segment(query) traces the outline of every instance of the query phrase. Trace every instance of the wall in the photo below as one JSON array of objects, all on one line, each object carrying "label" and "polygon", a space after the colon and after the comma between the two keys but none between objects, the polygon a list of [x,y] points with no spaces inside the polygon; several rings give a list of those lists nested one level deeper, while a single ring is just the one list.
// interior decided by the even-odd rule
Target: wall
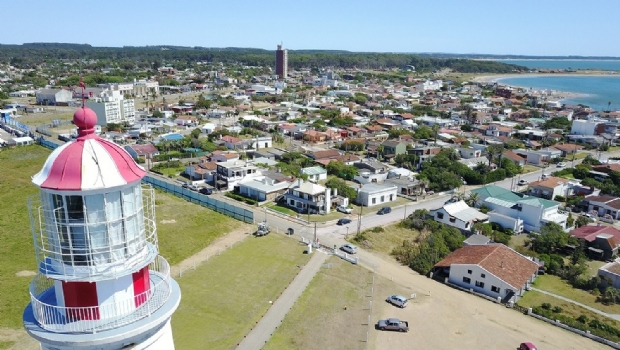
[{"label": "wall", "polygon": [[[468,289],[472,289],[476,292],[482,293],[496,299],[499,295],[503,299],[508,294],[506,289],[510,289],[517,293],[518,291],[487,271],[476,265],[468,264],[459,265],[453,264],[450,269],[449,282]],[[475,287],[475,281],[484,282],[484,287]],[[499,293],[491,291],[492,285],[501,289]],[[471,283],[470,284],[463,282],[463,277],[467,277],[471,279]],[[473,272],[471,274],[467,273],[469,269]],[[485,274],[485,278],[481,278],[481,274]]]},{"label": "wall", "polygon": [[[440,222],[445,224],[449,226],[458,228],[462,230],[469,231],[471,230],[471,224],[466,226],[467,223],[461,220],[455,218],[455,221],[453,222],[450,221],[450,215],[442,208],[440,208],[436,210],[431,210],[430,213],[434,218],[434,221]],[[438,217],[440,213],[443,214],[443,219]]]}]

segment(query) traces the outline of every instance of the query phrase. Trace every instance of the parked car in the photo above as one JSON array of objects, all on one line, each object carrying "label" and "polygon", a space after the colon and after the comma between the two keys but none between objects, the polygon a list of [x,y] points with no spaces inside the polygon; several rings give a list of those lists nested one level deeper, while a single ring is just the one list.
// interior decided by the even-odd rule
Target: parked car
[{"label": "parked car", "polygon": [[337,225],[344,225],[348,224],[352,222],[351,219],[346,218],[342,218],[338,220]]},{"label": "parked car", "polygon": [[357,248],[355,245],[349,244],[345,244],[341,246],[340,249],[341,250],[350,254],[356,254],[358,249]]},{"label": "parked car", "polygon": [[558,164],[557,162],[557,167],[564,167],[567,165],[563,162],[559,162]]},{"label": "parked car", "polygon": [[405,308],[407,306],[408,302],[408,301],[404,296],[398,295],[391,295],[385,300],[389,303],[393,304],[393,305],[401,308]]},{"label": "parked car", "polygon": [[193,185],[189,185],[188,188],[189,189],[193,191],[199,191],[199,188],[197,186]]},{"label": "parked car", "polygon": [[387,214],[391,212],[391,208],[389,207],[385,207],[381,208],[378,212],[379,215]]},{"label": "parked car", "polygon": [[337,211],[348,214],[350,214],[352,213],[352,209],[341,205],[337,207]]},{"label": "parked car", "polygon": [[396,318],[388,318],[390,319],[383,320],[379,320],[376,325],[376,328],[382,330],[389,330],[403,332],[407,332],[409,331],[408,322],[406,321],[402,321]]},{"label": "parked car", "polygon": [[583,213],[582,215],[593,221],[597,221],[597,218],[593,215],[589,213]]},{"label": "parked car", "polygon": [[537,350],[536,346],[534,345],[530,342],[523,342],[525,343],[521,343],[519,347],[519,350]]},{"label": "parked car", "polygon": [[527,181],[523,179],[522,179],[518,181],[518,185],[520,186],[524,186],[528,184],[528,181]]},{"label": "parked car", "polygon": [[183,183],[182,187],[184,188],[188,188],[189,187],[188,183]]},{"label": "parked car", "polygon": [[200,188],[199,193],[206,195],[210,195],[214,192],[209,188],[203,187],[204,188]]}]

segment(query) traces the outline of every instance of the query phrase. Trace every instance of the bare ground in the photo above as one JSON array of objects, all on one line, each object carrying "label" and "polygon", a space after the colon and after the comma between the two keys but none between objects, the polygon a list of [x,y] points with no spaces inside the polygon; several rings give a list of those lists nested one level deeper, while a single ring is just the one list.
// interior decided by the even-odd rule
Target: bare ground
[{"label": "bare ground", "polygon": [[370,341],[370,349],[410,349],[412,344],[421,349],[516,349],[521,342],[530,341],[544,349],[610,349],[608,347],[560,328],[551,325],[471,294],[454,289],[416,273],[406,267],[396,265],[391,261],[383,261],[376,272],[415,292],[417,296],[406,309],[399,309],[384,303],[377,302],[393,291],[378,288],[375,292],[376,308],[373,308],[372,323],[382,318],[394,317],[409,321],[411,331],[407,333],[382,332],[371,328]]}]

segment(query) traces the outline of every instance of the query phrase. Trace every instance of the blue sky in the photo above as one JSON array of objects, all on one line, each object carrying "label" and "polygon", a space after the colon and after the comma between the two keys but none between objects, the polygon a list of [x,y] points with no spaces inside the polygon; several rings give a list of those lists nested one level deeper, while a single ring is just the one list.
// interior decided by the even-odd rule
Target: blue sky
[{"label": "blue sky", "polygon": [[238,1],[182,0],[112,0],[98,1],[0,0],[0,7],[3,11],[3,28],[0,44],[21,44],[25,42],[53,42],[86,43],[96,46],[124,46],[165,45],[223,47],[253,47],[273,50],[281,41],[287,49],[324,49],[381,52],[430,52],[547,55],[579,55],[620,56],[620,22],[616,19],[620,11],[620,1],[614,0],[522,0],[518,1],[456,0],[381,0],[377,1],[355,0],[292,0]]}]

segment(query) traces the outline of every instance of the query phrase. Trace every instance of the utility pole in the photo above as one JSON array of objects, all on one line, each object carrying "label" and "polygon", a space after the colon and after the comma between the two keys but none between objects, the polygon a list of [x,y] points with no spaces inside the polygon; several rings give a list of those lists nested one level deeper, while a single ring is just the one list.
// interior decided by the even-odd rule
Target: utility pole
[{"label": "utility pole", "polygon": [[317,230],[316,232],[317,226],[316,228],[317,224],[315,221],[314,226],[314,241],[316,244],[317,240]]},{"label": "utility pole", "polygon": [[361,232],[361,222],[362,218],[363,204],[360,207],[360,213],[358,215],[358,223],[357,234],[359,235]]}]

